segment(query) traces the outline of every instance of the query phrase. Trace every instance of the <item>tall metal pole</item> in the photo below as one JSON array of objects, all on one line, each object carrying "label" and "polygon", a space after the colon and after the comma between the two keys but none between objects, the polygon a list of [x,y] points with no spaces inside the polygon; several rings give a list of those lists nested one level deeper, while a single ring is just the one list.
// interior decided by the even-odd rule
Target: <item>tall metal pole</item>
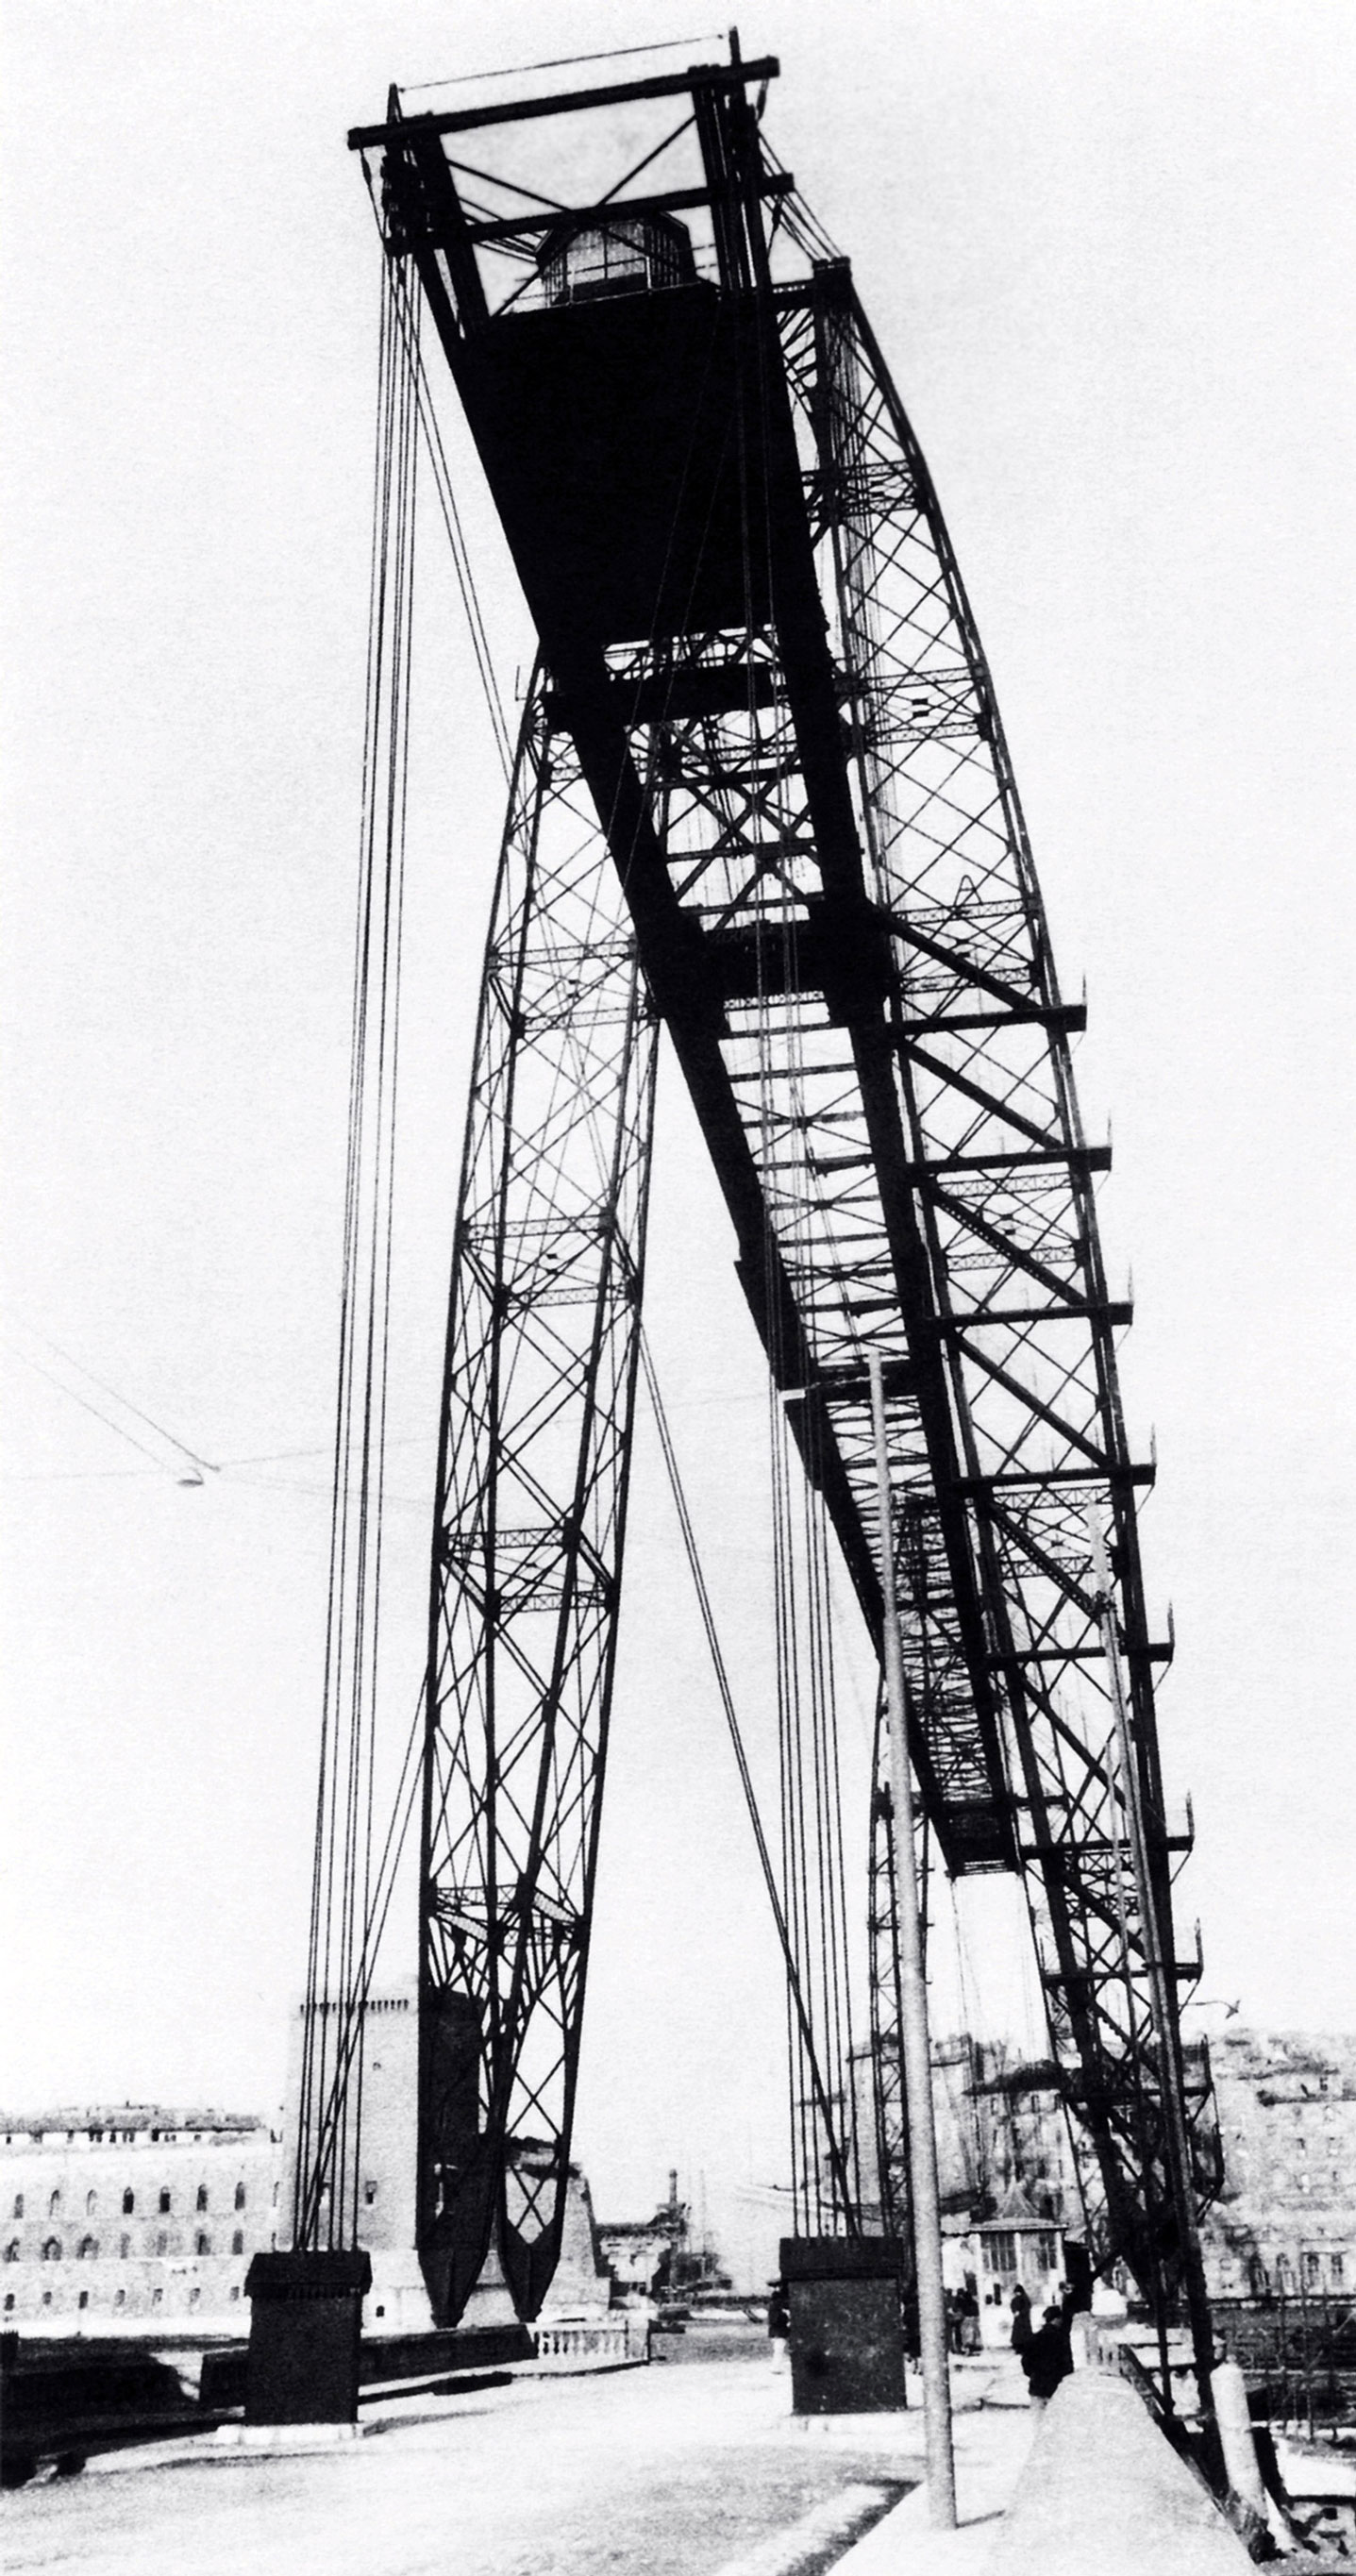
[{"label": "tall metal pole", "polygon": [[928,2012],[915,1866],[913,1792],[906,1732],[904,1679],[895,1586],[892,1511],[881,1358],[868,1356],[877,1486],[880,1574],[884,1611],[884,1658],[894,1829],[901,2002],[901,2037],[909,2146],[913,2232],[924,2399],[925,2458],[930,2520],[935,2527],[950,2529],[956,2526],[956,2500]]}]

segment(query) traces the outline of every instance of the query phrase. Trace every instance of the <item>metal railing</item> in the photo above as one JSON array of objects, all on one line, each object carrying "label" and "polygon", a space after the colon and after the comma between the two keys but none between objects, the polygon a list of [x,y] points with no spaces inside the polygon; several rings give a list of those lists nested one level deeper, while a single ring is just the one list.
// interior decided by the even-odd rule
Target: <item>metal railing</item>
[{"label": "metal railing", "polygon": [[577,2366],[580,2362],[609,2363],[649,2361],[649,2319],[624,2316],[602,2322],[540,2323],[532,2329],[537,2362],[556,2362]]}]

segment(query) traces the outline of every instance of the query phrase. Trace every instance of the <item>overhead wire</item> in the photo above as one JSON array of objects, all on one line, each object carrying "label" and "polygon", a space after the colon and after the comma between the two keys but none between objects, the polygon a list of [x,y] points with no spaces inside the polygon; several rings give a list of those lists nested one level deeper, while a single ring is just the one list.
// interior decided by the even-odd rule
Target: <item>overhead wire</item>
[{"label": "overhead wire", "polygon": [[721,41],[720,31],[706,31],[682,38],[663,40],[651,44],[612,48],[560,58],[549,58],[525,64],[424,82],[398,85],[401,97],[420,94],[433,89],[472,85],[483,80],[513,77],[537,71],[570,67],[585,63],[627,58],[660,51],[680,49],[689,44]]},{"label": "overhead wire", "polygon": [[[27,1325],[9,1311],[0,1309],[0,1314],[11,1332],[28,1336],[77,1373],[196,1467],[210,1473],[220,1472],[217,1462],[210,1461],[49,1337]],[[6,1344],[17,1358],[161,1467],[166,1463],[125,1427],[78,1389],[67,1384],[56,1372],[46,1367],[11,1337]]]}]

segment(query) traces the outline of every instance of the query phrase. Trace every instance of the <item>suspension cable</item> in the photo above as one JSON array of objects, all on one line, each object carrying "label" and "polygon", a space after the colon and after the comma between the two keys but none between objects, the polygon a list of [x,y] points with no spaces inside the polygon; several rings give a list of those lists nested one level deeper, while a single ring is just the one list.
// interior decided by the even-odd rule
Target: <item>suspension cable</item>
[{"label": "suspension cable", "polygon": [[417,411],[469,635],[499,761],[506,781],[512,777],[514,744],[495,670],[482,608],[420,342],[418,297],[411,292],[405,258],[390,249],[369,166],[363,155],[363,175],[382,247],[383,270],[390,284],[392,304],[413,379]]},{"label": "suspension cable", "polygon": [[398,313],[398,284],[390,263],[383,268],[359,880],[354,959],[338,1388],[334,1447],[320,1763],[314,1843],[293,2220],[293,2244],[306,2251],[356,2242],[362,2109],[362,2023],[368,1983],[374,1894],[384,1883],[385,1853],[374,1874],[375,1705],[380,1627],[399,1048],[418,409],[408,336]]},{"label": "suspension cable", "polygon": [[[763,1221],[763,1303],[769,1330],[768,1424],[773,1507],[774,1606],[781,1797],[782,1885],[791,1941],[820,2059],[833,2070],[825,2103],[808,2084],[803,2031],[788,2027],[793,2186],[797,2224],[818,2232],[828,2223],[855,2233],[860,2225],[860,2156],[851,2090],[854,2079],[847,1892],[830,1591],[830,1554],[823,1494],[795,1457],[781,1391],[788,1379],[779,1288],[785,1241],[797,1248],[815,1215],[805,1158],[780,1184],[782,1203],[776,1214],[765,1189]],[[778,858],[759,873],[776,888],[770,904],[760,896],[755,916],[757,1093],[762,1159],[770,1162],[785,1117],[804,1130],[805,1068],[802,1035],[793,1013],[788,1047],[777,1061],[772,1024],[779,998],[796,990],[795,929],[805,898],[783,856],[794,820],[784,812],[784,768],[779,761],[775,798],[764,810],[778,832]],[[770,572],[772,467],[769,415],[773,368],[767,339],[775,324],[761,308],[754,323],[755,436],[751,439],[740,367],[737,429],[745,624],[752,638],[761,604],[754,567]],[[755,769],[764,748],[763,720],[750,663],[747,713]],[[779,1111],[777,1082],[789,1087],[789,1102]]]},{"label": "suspension cable", "polygon": [[815,2034],[762,1821],[692,1520],[648,1341],[642,1325],[639,1336],[641,1363],[718,1688],[786,1970],[788,1994],[795,2014],[817,2108],[825,2129],[837,2185],[847,2200],[847,2177],[835,2132],[830,2102],[815,2044]]}]

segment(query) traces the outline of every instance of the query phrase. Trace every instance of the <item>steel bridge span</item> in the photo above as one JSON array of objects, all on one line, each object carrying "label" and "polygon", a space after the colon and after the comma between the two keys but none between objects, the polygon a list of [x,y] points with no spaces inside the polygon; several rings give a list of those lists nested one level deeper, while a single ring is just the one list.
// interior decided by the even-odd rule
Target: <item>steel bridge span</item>
[{"label": "steel bridge span", "polygon": [[[1216,2179],[1207,2069],[1181,2051],[1178,1996],[1198,1971],[1174,1940],[1172,1884],[1190,1835],[1164,1803],[1153,1684],[1172,1647],[1148,1623],[1135,1506],[1154,1471],[1127,1440],[1115,1348],[1131,1310],[1107,1285],[1093,1191],[1110,1155],[1082,1131],[1069,1049],[1085,1013],[1063,999],[993,685],[929,473],[851,278],[766,143],[760,108],[777,64],[731,60],[663,78],[437,114],[388,115],[349,137],[370,176],[400,328],[437,345],[466,413],[541,642],[517,746],[482,985],[449,1310],[423,1757],[420,2250],[440,2324],[457,2318],[493,2244],[522,2314],[536,2314],[556,2263],[583,2002],[622,1573],[658,1033],[666,1029],[726,1199],[740,1278],[803,1473],[826,1516],[868,1633],[882,1639],[867,1358],[883,1360],[912,1762],[925,1826],[948,1873],[1018,1874],[1102,2258],[1123,2257],[1147,2291],[1203,2311],[1193,2212]],[[878,1762],[870,1905],[880,2141],[890,2217],[904,2214],[888,1765]]]}]

